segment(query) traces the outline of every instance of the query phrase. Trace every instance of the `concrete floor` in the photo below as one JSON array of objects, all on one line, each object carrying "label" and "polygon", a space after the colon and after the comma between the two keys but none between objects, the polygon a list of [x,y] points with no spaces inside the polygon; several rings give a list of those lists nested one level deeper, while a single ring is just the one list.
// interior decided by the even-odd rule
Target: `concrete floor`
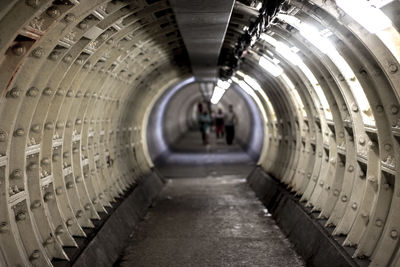
[{"label": "concrete floor", "polygon": [[[256,198],[254,194],[248,186],[245,179],[254,164],[237,146],[226,148],[221,152],[216,151],[214,147],[202,149],[192,142],[193,149],[190,148],[190,134],[182,142],[181,148],[187,147],[187,151],[195,154],[191,163],[189,155],[184,163],[170,162],[159,170],[169,177],[168,182],[155,204],[133,234],[120,262],[119,266],[304,266],[302,260],[294,251],[268,212]],[[218,161],[229,156],[230,150],[243,160],[231,162]],[[204,164],[199,159],[206,157],[210,153],[217,161]],[[231,172],[236,174],[226,174],[226,168]],[[174,172],[180,179],[173,178]],[[187,153],[181,149],[178,153]]]}]

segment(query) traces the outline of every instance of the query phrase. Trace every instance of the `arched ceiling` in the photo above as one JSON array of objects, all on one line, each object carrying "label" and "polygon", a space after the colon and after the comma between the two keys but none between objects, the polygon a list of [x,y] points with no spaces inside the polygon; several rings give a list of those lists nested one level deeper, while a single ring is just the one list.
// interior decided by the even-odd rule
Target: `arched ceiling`
[{"label": "arched ceiling", "polygon": [[[192,70],[187,51],[173,10],[166,0],[143,0],[107,1],[101,0],[14,0],[0,2],[0,252],[0,266],[51,266],[54,259],[69,259],[62,247],[78,245],[73,236],[86,237],[84,228],[93,226],[93,221],[123,193],[151,170],[145,139],[149,113],[156,100],[168,87],[192,76]],[[366,258],[374,266],[398,266],[400,262],[399,238],[400,226],[399,207],[400,141],[400,72],[399,1],[381,0],[332,0],[246,1],[235,1],[219,57],[220,79],[230,79],[255,99],[264,118],[265,141],[259,164],[300,196],[302,202],[333,230],[333,235],[345,236],[343,246],[348,246],[354,257]]]}]

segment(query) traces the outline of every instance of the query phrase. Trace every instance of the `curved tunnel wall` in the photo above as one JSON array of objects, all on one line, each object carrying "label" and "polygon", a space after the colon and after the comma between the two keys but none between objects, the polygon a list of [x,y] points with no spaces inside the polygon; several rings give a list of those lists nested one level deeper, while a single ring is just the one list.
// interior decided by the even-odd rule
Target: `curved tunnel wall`
[{"label": "curved tunnel wall", "polygon": [[[92,220],[138,179],[150,171],[151,163],[146,157],[146,117],[150,113],[149,108],[163,91],[190,74],[190,69],[177,58],[185,49],[172,13],[165,1],[140,1],[134,2],[112,1],[21,1],[0,1],[0,81],[1,85],[0,114],[0,243],[0,265],[50,266],[53,258],[67,259],[62,246],[77,246],[73,236],[85,236],[84,227],[93,227]],[[400,222],[399,210],[400,140],[400,107],[399,36],[399,1],[393,1],[380,9],[392,20],[392,26],[372,33],[358,23],[332,1],[317,0],[307,1],[293,0],[286,4],[265,34],[273,38],[264,37],[256,42],[245,59],[234,83],[241,84],[246,73],[259,84],[249,83],[265,109],[266,133],[259,164],[299,194],[304,202],[335,228],[333,234],[346,236],[343,245],[356,247],[355,257],[368,257],[374,266],[398,266],[400,262],[399,240]],[[278,59],[272,62],[283,69],[284,73],[269,72],[259,65],[260,56]],[[290,47],[299,58],[288,58],[282,43]],[[308,35],[303,25],[313,25],[317,30]],[[331,43],[327,52],[322,46],[327,39]],[[248,26],[250,21],[237,21],[239,26]]]}]

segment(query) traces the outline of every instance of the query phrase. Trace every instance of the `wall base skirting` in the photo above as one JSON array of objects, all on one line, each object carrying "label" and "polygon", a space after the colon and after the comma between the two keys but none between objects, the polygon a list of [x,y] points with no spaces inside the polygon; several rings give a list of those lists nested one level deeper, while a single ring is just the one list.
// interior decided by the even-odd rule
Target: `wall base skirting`
[{"label": "wall base skirting", "polygon": [[138,222],[142,219],[153,202],[161,190],[164,184],[163,180],[156,171],[152,171],[149,175],[138,180],[137,184],[126,193],[124,197],[117,199],[116,203],[113,203],[113,208],[108,208],[106,213],[100,214],[102,220],[92,220],[96,227],[93,229],[84,229],[87,235],[86,238],[75,237],[80,248],[64,248],[71,261],[59,260],[53,260],[53,265],[57,267],[60,266],[112,266],[118,258],[125,247],[126,243]]},{"label": "wall base skirting", "polygon": [[330,234],[332,230],[323,226],[325,221],[317,220],[315,215],[311,211],[307,209],[299,202],[299,198],[290,193],[281,183],[263,171],[260,167],[256,167],[247,178],[248,183],[253,190],[272,215],[278,225],[284,233],[294,245],[296,250],[303,258],[308,266],[368,266],[369,260],[352,259],[351,255],[355,248],[342,247],[339,243],[344,237],[334,237]]}]

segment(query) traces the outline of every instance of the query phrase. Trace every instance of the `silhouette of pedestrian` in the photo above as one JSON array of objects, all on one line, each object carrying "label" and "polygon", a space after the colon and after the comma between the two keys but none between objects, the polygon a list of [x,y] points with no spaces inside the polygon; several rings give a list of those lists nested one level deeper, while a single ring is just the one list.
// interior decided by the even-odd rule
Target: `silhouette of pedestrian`
[{"label": "silhouette of pedestrian", "polygon": [[215,116],[215,130],[217,139],[225,137],[224,136],[224,122],[225,116],[221,109],[218,109],[218,113]]},{"label": "silhouette of pedestrian", "polygon": [[233,106],[231,105],[229,105],[229,110],[225,117],[225,125],[226,141],[228,145],[230,145],[234,142],[233,141],[235,134],[235,124],[237,123],[237,119],[236,115],[233,110]]},{"label": "silhouette of pedestrian", "polygon": [[208,145],[208,136],[210,131],[211,119],[207,111],[205,109],[199,116],[198,120],[201,133],[202,137],[203,145]]}]

